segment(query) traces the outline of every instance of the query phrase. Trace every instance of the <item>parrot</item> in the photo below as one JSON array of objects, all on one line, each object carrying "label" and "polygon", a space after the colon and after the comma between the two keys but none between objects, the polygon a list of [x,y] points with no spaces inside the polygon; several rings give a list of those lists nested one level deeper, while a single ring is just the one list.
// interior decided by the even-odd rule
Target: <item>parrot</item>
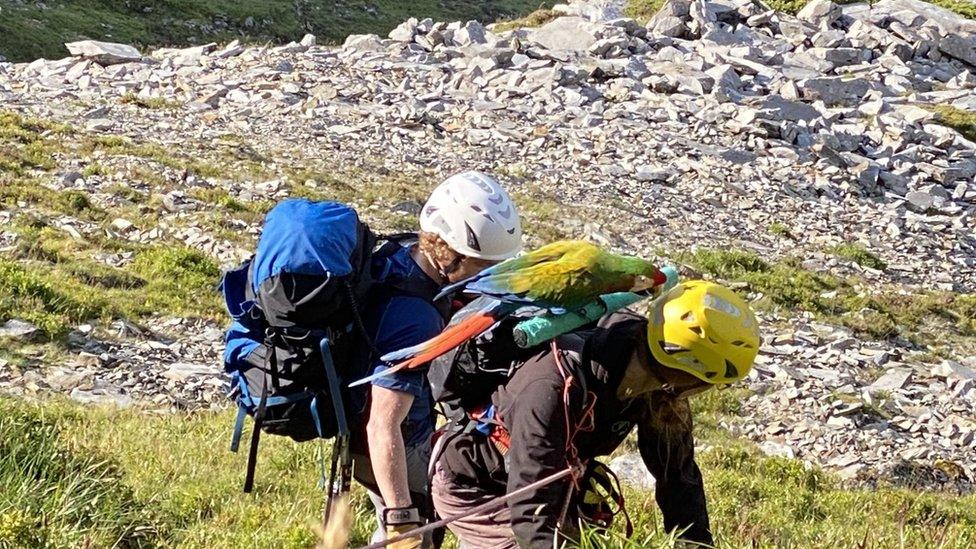
[{"label": "parrot", "polygon": [[386,354],[380,358],[388,362],[401,361],[388,369],[354,382],[350,386],[360,385],[405,369],[417,368],[491,329],[506,317],[526,307],[557,312],[586,306],[602,295],[617,292],[646,293],[667,283],[667,276],[649,261],[638,257],[613,254],[590,242],[578,240],[566,240],[552,243],[533,251],[492,266],[469,278],[445,287],[434,301],[457,291],[490,299],[479,300],[479,309],[467,312],[459,322],[457,316],[448,327],[437,336],[417,345]]}]

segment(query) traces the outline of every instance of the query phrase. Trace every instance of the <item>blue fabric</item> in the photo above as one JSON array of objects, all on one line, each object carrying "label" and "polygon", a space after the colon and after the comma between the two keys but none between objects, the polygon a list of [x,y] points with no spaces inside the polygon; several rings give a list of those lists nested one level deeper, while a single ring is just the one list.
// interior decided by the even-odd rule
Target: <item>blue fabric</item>
[{"label": "blue fabric", "polygon": [[304,199],[288,199],[277,204],[267,215],[255,258],[255,267],[252,272],[252,286],[256,291],[265,280],[284,271],[296,274],[317,275],[328,273],[338,276],[345,276],[353,270],[348,258],[357,244],[358,216],[353,209],[343,204],[334,202],[314,202]]},{"label": "blue fabric", "polygon": [[[374,344],[382,354],[422,342],[440,333],[444,325],[441,315],[431,303],[418,297],[395,294],[375,301],[366,313],[366,326],[374,338]],[[409,435],[405,442],[408,447],[427,442],[434,429],[433,399],[425,371],[400,372],[374,381],[374,385],[388,389],[405,392],[413,395],[414,399],[404,424],[404,432]],[[373,274],[379,281],[391,283],[411,278],[427,276],[412,259],[408,248],[404,247],[387,258],[377,260],[373,266]],[[388,369],[389,363],[378,360],[370,367],[370,374]]]},{"label": "blue fabric", "polygon": [[225,336],[226,345],[223,357],[225,371],[231,372],[239,370],[244,361],[252,351],[262,345],[264,338],[263,329],[256,326],[248,326],[242,321],[234,320],[228,329]]}]

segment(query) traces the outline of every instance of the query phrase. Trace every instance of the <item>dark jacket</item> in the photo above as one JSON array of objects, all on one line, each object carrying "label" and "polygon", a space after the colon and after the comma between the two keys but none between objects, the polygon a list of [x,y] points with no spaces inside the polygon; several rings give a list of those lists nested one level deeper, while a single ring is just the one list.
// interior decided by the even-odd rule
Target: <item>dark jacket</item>
[{"label": "dark jacket", "polygon": [[[633,313],[618,313],[605,318],[594,328],[557,338],[557,347],[564,367],[572,371],[575,380],[566,393],[568,406],[564,404],[564,377],[560,374],[552,349],[546,345],[520,364],[509,380],[492,395],[491,401],[511,437],[510,449],[504,457],[486,437],[475,432],[455,437],[446,446],[440,462],[454,483],[475,485],[501,494],[509,493],[566,468],[570,451],[567,441],[567,409],[571,431],[585,409],[596,395],[591,425],[576,434],[573,444],[582,461],[613,452],[636,425],[638,429],[639,449],[644,462],[657,481],[656,496],[667,530],[688,528],[683,535],[684,539],[712,544],[701,473],[695,461],[691,413],[687,399],[676,399],[660,391],[618,401],[616,392],[636,345],[646,332],[646,319]],[[513,530],[522,547],[550,547],[569,480],[550,484],[509,502]]]}]

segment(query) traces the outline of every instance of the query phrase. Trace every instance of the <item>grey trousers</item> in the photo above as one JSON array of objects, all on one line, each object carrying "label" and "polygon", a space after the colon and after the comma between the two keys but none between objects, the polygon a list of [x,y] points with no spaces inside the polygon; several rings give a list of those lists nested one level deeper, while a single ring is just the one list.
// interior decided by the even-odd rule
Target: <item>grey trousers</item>
[{"label": "grey trousers", "polygon": [[[510,521],[510,512],[507,505],[482,515],[477,515],[463,518],[450,523],[448,527],[460,541],[461,549],[518,549]],[[444,518],[459,514],[497,498],[498,496],[476,488],[461,486],[451,482],[438,461],[435,467],[431,493],[435,509],[440,517]]]},{"label": "grey trousers", "polygon": [[[376,484],[371,462],[368,456],[356,454],[352,456],[353,460],[354,478],[365,487],[375,509],[377,520],[377,526],[370,543],[375,543],[386,539],[386,534],[382,524],[382,516],[386,507],[382,496],[375,490]],[[418,445],[406,447],[407,475],[409,490],[414,493],[428,494],[427,480],[428,466],[431,456],[431,446],[428,440]],[[426,536],[424,540],[424,548],[433,547],[430,537]]]}]

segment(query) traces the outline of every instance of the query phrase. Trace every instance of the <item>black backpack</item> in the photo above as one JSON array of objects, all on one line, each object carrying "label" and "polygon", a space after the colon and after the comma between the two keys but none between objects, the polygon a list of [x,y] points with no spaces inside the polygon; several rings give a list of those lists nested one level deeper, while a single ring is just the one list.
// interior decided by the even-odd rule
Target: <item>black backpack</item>
[{"label": "black backpack", "polygon": [[[361,315],[364,303],[380,284],[371,275],[372,260],[395,253],[413,233],[377,238],[351,207],[340,203],[290,199],[279,203],[267,214],[255,256],[225,275],[220,286],[234,322],[230,333],[259,342],[239,360],[225,360],[225,366],[232,376],[231,398],[239,405],[230,450],[238,451],[246,416],[254,418],[244,491],[252,490],[260,431],[300,441],[338,437],[332,468],[342,452],[348,453],[350,422],[365,407],[365,389],[354,392],[343,387],[362,376],[375,355]],[[439,289],[432,281],[419,281],[388,289],[432,299]],[[375,249],[379,240],[387,241],[381,248]],[[228,334],[228,346],[236,338]]]}]

